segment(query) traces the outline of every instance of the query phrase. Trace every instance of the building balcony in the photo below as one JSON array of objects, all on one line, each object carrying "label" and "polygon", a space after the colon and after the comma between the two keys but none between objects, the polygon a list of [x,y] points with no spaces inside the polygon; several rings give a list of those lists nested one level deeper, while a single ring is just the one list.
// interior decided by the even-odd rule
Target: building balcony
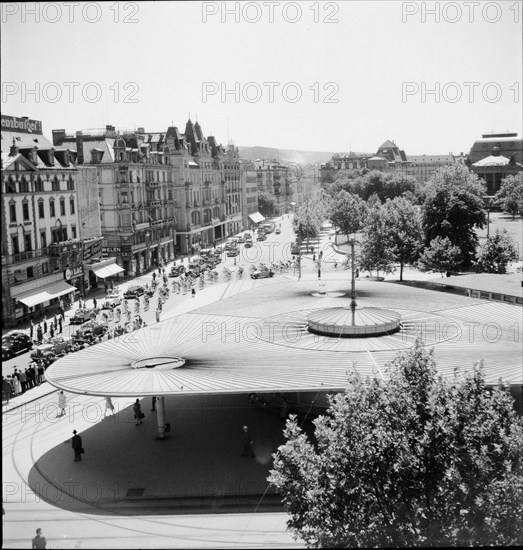
[{"label": "building balcony", "polygon": [[34,259],[48,256],[48,248],[43,248],[33,251],[25,251],[17,254],[7,255],[2,257],[2,262],[6,265],[12,265]]}]

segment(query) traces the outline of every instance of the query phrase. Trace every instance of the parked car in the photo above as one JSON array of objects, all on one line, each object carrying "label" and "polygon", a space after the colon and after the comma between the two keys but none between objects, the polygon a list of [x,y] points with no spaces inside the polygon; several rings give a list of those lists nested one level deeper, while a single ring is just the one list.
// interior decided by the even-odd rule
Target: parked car
[{"label": "parked car", "polygon": [[300,254],[300,245],[296,243],[291,243],[291,254],[296,255]]},{"label": "parked car", "polygon": [[177,277],[181,275],[181,274],[185,272],[185,267],[180,265],[181,266],[173,266],[170,271],[168,275],[170,277]]},{"label": "parked car", "polygon": [[8,359],[17,355],[24,353],[32,348],[33,344],[30,338],[26,333],[20,332],[14,332],[7,335],[2,338],[2,360]]},{"label": "parked car", "polygon": [[60,356],[72,351],[73,344],[71,340],[59,336],[53,338],[47,343],[36,346],[31,354],[31,360],[38,362],[43,361],[48,365]]},{"label": "parked car", "polygon": [[275,231],[276,234],[281,234],[281,229],[279,228],[278,227]]},{"label": "parked car", "polygon": [[68,322],[71,324],[81,324],[92,319],[96,317],[97,311],[98,310],[81,308],[76,310],[75,311]]},{"label": "parked car", "polygon": [[145,290],[143,286],[136,285],[132,285],[134,286],[129,287],[127,291],[124,294],[124,298],[127,299],[133,299],[137,297],[141,296],[144,294]]},{"label": "parked car", "polygon": [[239,249],[237,248],[233,248],[227,251],[227,257],[235,257],[239,255]]},{"label": "parked car", "polygon": [[262,233],[258,235],[257,240],[260,241],[265,241],[267,237],[266,236],[264,233]]},{"label": "parked car", "polygon": [[239,243],[243,243],[241,244],[245,243],[245,239],[246,241],[245,237],[241,236],[239,238],[238,236],[237,242]]},{"label": "parked car", "polygon": [[247,240],[245,243],[245,248],[249,248],[253,247],[253,244],[251,240]]},{"label": "parked car", "polygon": [[251,276],[252,279],[269,278],[273,277],[274,276],[274,272],[268,269],[263,269],[265,270],[257,270],[252,273]]},{"label": "parked car", "polygon": [[108,292],[102,304],[102,309],[112,309],[116,307],[122,303],[122,298],[117,291],[113,290]]}]

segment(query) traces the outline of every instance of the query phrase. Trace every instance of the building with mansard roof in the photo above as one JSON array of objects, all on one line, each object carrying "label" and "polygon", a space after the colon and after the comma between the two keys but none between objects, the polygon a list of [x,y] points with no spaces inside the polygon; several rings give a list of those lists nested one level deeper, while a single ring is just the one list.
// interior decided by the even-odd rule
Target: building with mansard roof
[{"label": "building with mansard roof", "polygon": [[66,147],[54,147],[43,134],[41,121],[2,115],[1,150],[2,174],[2,218],[1,243],[2,265],[2,317],[6,326],[15,326],[33,317],[36,321],[44,312],[55,313],[61,300],[66,302],[74,296],[75,291],[85,292],[90,286],[83,263],[88,259],[100,257],[102,244],[98,197],[96,182],[80,179],[75,164],[76,152]]}]

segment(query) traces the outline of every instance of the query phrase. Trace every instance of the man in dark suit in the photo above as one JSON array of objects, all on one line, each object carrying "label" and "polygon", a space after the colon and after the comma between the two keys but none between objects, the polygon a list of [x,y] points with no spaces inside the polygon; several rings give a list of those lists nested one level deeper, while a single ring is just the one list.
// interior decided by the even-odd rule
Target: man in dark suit
[{"label": "man in dark suit", "polygon": [[78,435],[76,430],[74,430],[73,433],[74,434],[72,440],[72,447],[74,451],[74,455],[75,455],[74,461],[81,461],[82,440],[80,436]]}]

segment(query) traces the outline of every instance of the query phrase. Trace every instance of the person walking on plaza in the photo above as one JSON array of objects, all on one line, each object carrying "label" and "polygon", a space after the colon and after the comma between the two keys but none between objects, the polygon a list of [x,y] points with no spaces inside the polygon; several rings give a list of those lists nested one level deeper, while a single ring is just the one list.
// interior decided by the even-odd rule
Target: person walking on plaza
[{"label": "person walking on plaza", "polygon": [[152,405],[151,412],[154,412],[156,409],[156,396],[153,396],[152,399]]},{"label": "person walking on plaza", "polygon": [[19,376],[22,392],[20,393],[26,393],[24,392],[28,389],[27,384],[27,376],[25,372],[24,371],[20,371]]},{"label": "person walking on plaza", "polygon": [[45,368],[41,362],[37,367],[38,383],[41,384],[45,381],[44,375],[45,371]]},{"label": "person walking on plaza", "polygon": [[49,329],[49,333],[51,338],[53,338],[55,333],[54,325],[51,322]]},{"label": "person walking on plaza", "polygon": [[47,319],[46,315],[44,315],[43,324],[43,333],[46,334],[47,332],[48,327],[47,324]]},{"label": "person walking on plaza", "polygon": [[46,540],[42,533],[42,529],[37,527],[36,531],[36,535],[32,540],[32,549],[36,549],[38,550],[42,549],[46,549]]},{"label": "person walking on plaza", "polygon": [[37,343],[40,344],[42,342],[43,336],[42,328],[40,324],[38,324],[36,331],[37,339]]},{"label": "person walking on plaza", "polygon": [[242,454],[241,455],[242,457],[246,457],[255,458],[255,454],[252,446],[254,442],[253,441],[251,433],[247,425],[243,426],[243,431],[245,435],[245,441]]},{"label": "person walking on plaza", "polygon": [[97,301],[95,296],[93,299],[93,308],[96,309],[97,307]]},{"label": "person walking on plaza", "polygon": [[20,374],[17,369],[16,367],[14,370],[13,379],[12,377],[14,388],[16,395],[20,395],[22,393],[22,389],[20,381]]},{"label": "person walking on plaza", "polygon": [[191,290],[192,298],[194,298],[196,293],[194,286]]},{"label": "person walking on plaza", "polygon": [[82,440],[80,436],[78,435],[76,430],[74,430],[73,433],[74,434],[72,440],[72,446],[74,453],[74,457],[75,455],[74,461],[81,461],[81,455],[83,450],[82,445]]},{"label": "person walking on plaza", "polygon": [[56,313],[53,320],[53,324],[55,331],[56,332],[58,328],[58,322]]},{"label": "person walking on plaza", "polygon": [[11,385],[10,381],[2,376],[2,400],[7,402],[5,403],[9,405],[9,401],[13,393],[13,389]]},{"label": "person walking on plaza", "polygon": [[110,410],[113,415],[114,413],[114,404],[113,404],[111,396],[106,396],[105,399],[105,409],[104,418],[106,417],[108,409],[109,410]]},{"label": "person walking on plaza", "polygon": [[58,316],[58,322],[59,332],[61,335],[63,327],[62,326],[62,316],[60,316],[59,318]]},{"label": "person walking on plaza", "polygon": [[155,312],[155,314],[156,322],[160,322],[160,314],[161,310],[158,308],[160,307],[158,307]]},{"label": "person walking on plaza", "polygon": [[66,397],[63,391],[60,391],[58,395],[58,406],[60,410],[60,414],[57,415],[57,417],[61,417],[61,416],[65,415],[66,399]]},{"label": "person walking on plaza", "polygon": [[142,412],[141,411],[141,406],[138,398],[136,401],[134,405],[133,406],[134,413],[134,417],[136,420],[136,425],[142,424],[142,419],[144,416]]},{"label": "person walking on plaza", "polygon": [[31,341],[33,341],[34,333],[34,324],[32,319],[31,318],[29,330],[30,330],[30,337]]}]

